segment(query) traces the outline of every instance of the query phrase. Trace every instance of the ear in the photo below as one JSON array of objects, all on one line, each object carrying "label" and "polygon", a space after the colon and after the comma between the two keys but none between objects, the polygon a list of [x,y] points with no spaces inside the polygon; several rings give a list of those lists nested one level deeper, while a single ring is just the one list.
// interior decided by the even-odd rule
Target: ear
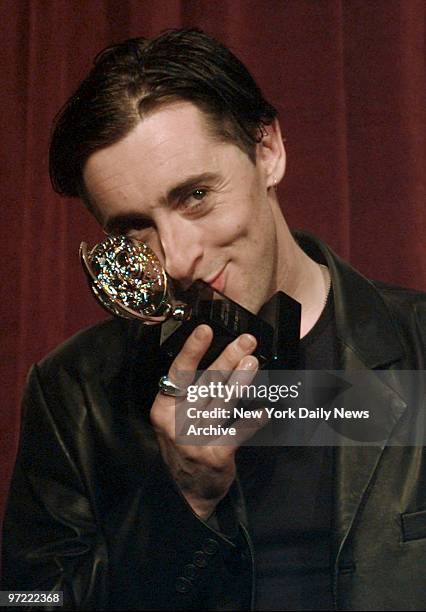
[{"label": "ear", "polygon": [[269,125],[263,127],[266,133],[261,142],[257,144],[256,155],[256,162],[262,169],[264,173],[267,188],[276,186],[284,176],[286,164],[286,154],[280,127],[278,120],[276,119]]}]

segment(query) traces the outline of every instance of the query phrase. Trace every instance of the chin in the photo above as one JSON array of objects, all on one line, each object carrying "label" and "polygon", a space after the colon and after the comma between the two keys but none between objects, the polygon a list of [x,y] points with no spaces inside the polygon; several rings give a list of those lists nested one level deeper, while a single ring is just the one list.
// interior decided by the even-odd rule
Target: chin
[{"label": "chin", "polygon": [[257,314],[263,304],[259,304],[259,301],[247,291],[242,297],[241,292],[238,297],[230,297],[236,302],[252,313]]},{"label": "chin", "polygon": [[256,314],[267,300],[266,296],[262,302],[262,297],[259,292],[259,287],[245,286],[238,285],[237,283],[232,283],[231,279],[228,278],[226,285],[224,288],[223,292],[225,296],[239,304],[252,313]]}]

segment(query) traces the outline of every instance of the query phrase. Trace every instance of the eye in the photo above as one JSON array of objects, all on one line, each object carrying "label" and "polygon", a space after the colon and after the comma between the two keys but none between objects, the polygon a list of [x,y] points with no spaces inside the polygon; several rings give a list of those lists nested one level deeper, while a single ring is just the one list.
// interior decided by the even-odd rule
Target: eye
[{"label": "eye", "polygon": [[193,191],[190,197],[193,197],[195,200],[200,201],[207,195],[207,190],[205,189],[197,188],[197,189]]},{"label": "eye", "polygon": [[199,211],[202,207],[204,210],[204,204],[210,190],[203,188],[196,188],[191,191],[185,196],[182,199],[180,205],[183,210],[189,213]]}]

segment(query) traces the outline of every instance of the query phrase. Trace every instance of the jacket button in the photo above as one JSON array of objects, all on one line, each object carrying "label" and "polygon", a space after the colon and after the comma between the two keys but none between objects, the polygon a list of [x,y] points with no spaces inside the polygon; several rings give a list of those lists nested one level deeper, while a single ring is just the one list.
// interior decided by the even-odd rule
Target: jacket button
[{"label": "jacket button", "polygon": [[193,580],[198,574],[198,570],[196,566],[192,564],[188,564],[184,566],[183,572],[184,576],[190,580]]},{"label": "jacket button", "polygon": [[176,579],[175,588],[176,586],[176,591],[180,593],[186,593],[190,591],[192,587],[192,586],[191,582],[187,579],[183,577],[179,577]]},{"label": "jacket button", "polygon": [[196,551],[193,556],[193,561],[195,565],[201,568],[206,567],[207,565],[207,561],[205,553],[202,551]]},{"label": "jacket button", "polygon": [[204,552],[208,555],[212,555],[216,554],[219,549],[219,545],[217,541],[213,539],[209,539],[204,543],[203,548]]}]

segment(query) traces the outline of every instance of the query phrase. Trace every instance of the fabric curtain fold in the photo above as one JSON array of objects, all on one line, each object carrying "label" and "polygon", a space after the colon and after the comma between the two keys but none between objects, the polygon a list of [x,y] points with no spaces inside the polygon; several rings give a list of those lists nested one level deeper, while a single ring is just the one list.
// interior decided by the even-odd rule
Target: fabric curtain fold
[{"label": "fabric curtain fold", "polygon": [[424,169],[425,87],[424,44],[425,3],[421,0],[223,0],[214,3],[207,0],[3,0],[0,7],[3,41],[1,49],[3,84],[0,100],[2,123],[2,265],[4,274],[2,303],[2,367],[0,515],[3,508],[18,439],[20,395],[29,366],[74,332],[104,317],[88,290],[77,259],[80,240],[93,243],[103,235],[80,202],[61,200],[51,189],[48,176],[48,148],[50,128],[55,114],[91,66],[94,55],[107,45],[131,36],[151,36],[167,28],[197,26],[224,42],[247,64],[270,100],[278,107],[287,149],[287,173],[279,189],[283,211],[291,227],[314,232],[367,276],[388,282],[426,290],[426,223]]}]

